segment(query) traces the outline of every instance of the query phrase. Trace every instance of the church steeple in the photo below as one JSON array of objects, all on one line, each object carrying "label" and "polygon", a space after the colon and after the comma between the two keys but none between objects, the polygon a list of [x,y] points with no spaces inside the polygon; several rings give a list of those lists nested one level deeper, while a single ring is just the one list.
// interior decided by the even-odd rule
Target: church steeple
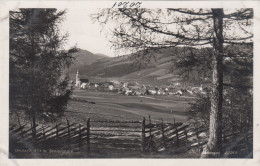
[{"label": "church steeple", "polygon": [[76,86],[80,86],[80,82],[79,73],[77,69],[76,78]]}]

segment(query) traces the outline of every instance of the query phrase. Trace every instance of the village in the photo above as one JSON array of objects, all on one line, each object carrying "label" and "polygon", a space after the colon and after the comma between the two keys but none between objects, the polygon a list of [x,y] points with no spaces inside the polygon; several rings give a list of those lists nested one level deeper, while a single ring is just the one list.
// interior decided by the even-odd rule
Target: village
[{"label": "village", "polygon": [[[210,94],[210,88],[207,87],[202,85],[198,86],[187,86],[183,85],[179,82],[175,82],[168,85],[154,86],[147,84],[149,85],[140,84],[136,81],[124,82],[116,80],[113,80],[101,82],[92,82],[88,79],[84,78],[80,78],[79,73],[77,70],[75,87],[79,89],[92,90],[103,92],[111,92],[125,95],[130,96],[128,95],[134,96],[155,95],[159,95],[170,96],[174,95],[179,96],[191,96],[202,95],[206,96]],[[71,82],[73,86],[74,81],[71,81]]]}]

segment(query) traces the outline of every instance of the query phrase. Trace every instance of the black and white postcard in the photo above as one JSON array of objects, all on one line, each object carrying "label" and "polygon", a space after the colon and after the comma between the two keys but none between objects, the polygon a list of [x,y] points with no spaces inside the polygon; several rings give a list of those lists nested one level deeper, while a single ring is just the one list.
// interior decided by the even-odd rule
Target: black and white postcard
[{"label": "black and white postcard", "polygon": [[[97,163],[108,164],[105,159],[113,159],[114,165],[121,165],[116,159],[135,159],[126,161],[138,165],[153,162],[153,159],[165,159],[156,161],[150,165],[166,164],[173,165],[178,161],[199,164],[198,160],[204,164],[210,161],[221,164],[252,165],[259,163],[259,116],[257,98],[258,53],[259,41],[259,2],[235,1],[180,1],[68,1],[10,2],[4,1],[1,5],[1,69],[1,107],[3,114],[1,118],[1,137],[0,152],[0,164],[21,165],[35,164],[46,165],[41,159],[48,159],[53,166],[68,163],[67,159],[85,159],[74,162],[93,164]],[[147,159],[139,163],[139,159]]]}]

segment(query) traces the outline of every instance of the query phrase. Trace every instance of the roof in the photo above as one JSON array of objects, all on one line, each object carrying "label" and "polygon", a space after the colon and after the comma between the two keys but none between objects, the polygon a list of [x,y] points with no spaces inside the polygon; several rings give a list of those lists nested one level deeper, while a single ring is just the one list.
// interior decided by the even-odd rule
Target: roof
[{"label": "roof", "polygon": [[80,74],[79,78],[82,79],[87,79],[89,78],[85,76],[81,76]]},{"label": "roof", "polygon": [[86,78],[87,79],[81,78],[80,77],[80,81],[84,82],[88,82],[90,81]]}]

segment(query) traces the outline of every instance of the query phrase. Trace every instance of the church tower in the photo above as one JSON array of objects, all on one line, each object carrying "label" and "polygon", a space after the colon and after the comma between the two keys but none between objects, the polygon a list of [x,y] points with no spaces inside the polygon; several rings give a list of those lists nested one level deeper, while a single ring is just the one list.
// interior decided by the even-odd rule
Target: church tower
[{"label": "church tower", "polygon": [[79,87],[80,86],[80,82],[79,73],[77,69],[76,80],[76,86]]}]

